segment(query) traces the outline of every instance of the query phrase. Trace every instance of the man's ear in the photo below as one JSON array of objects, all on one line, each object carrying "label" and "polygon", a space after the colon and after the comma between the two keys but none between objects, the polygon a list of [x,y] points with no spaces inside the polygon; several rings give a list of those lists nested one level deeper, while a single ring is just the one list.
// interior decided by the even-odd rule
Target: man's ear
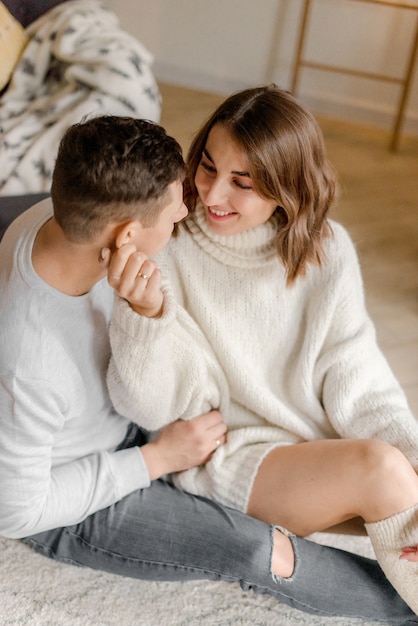
[{"label": "man's ear", "polygon": [[138,242],[139,233],[142,232],[143,228],[139,221],[131,220],[118,225],[115,230],[115,242],[116,248],[120,248],[124,245],[135,242]]}]

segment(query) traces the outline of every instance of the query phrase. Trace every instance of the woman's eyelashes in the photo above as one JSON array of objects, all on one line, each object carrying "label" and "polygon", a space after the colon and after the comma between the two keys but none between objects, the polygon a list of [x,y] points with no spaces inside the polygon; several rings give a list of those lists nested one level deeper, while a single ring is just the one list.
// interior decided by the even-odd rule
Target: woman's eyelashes
[{"label": "woman's eyelashes", "polygon": [[241,189],[246,190],[251,190],[254,188],[250,185],[242,183],[239,179],[233,179],[233,183],[238,187]]},{"label": "woman's eyelashes", "polygon": [[[215,166],[210,163],[206,161],[202,160],[200,163],[201,167],[209,174],[213,176],[215,176],[217,172]],[[245,190],[251,190],[253,189],[252,185],[243,182],[239,179],[235,177],[235,178],[232,179],[232,183],[239,188]]]},{"label": "woman's eyelashes", "polygon": [[216,174],[216,170],[214,166],[209,163],[202,160],[200,164],[207,172],[212,174]]}]

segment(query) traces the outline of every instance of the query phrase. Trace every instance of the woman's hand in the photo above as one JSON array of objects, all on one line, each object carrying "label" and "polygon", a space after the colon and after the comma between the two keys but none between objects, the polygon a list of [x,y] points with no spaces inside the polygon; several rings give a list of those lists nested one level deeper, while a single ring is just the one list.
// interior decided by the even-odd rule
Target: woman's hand
[{"label": "woman's hand", "polygon": [[412,562],[418,562],[418,546],[409,546],[411,547],[406,547],[402,549],[402,552],[399,558],[401,560],[406,560]]},{"label": "woman's hand", "polygon": [[148,468],[151,480],[154,480],[166,474],[186,470],[207,462],[216,449],[226,441],[226,434],[227,428],[220,413],[216,411],[212,411],[187,421],[178,420],[164,427],[153,441],[141,447],[141,451]]},{"label": "woman's hand", "polygon": [[112,253],[108,267],[108,282],[123,299],[127,300],[133,310],[146,317],[158,317],[162,314],[163,302],[163,294],[161,290],[161,273],[154,261],[150,260],[132,244],[126,244]]}]

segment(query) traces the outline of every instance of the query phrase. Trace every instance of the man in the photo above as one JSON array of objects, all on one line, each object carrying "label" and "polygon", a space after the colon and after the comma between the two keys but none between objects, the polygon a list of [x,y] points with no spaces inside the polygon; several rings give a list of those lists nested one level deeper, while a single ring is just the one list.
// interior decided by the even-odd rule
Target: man
[{"label": "man", "polygon": [[[37,204],[12,223],[0,245],[0,527],[1,535],[22,539],[36,550],[52,558],[128,576],[150,580],[183,580],[204,579],[240,582],[241,588],[267,593],[296,608],[317,614],[356,616],[400,624],[418,621],[386,580],[376,562],[309,542],[215,503],[178,490],[162,477],[200,464],[226,439],[226,426],[216,410],[186,422],[174,422],[149,441],[140,430],[114,411],[106,389],[106,371],[110,355],[108,331],[113,301],[113,286],[126,301],[148,307],[148,317],[159,317],[163,305],[159,271],[151,259],[168,241],[175,223],[187,214],[182,197],[184,165],[179,146],[159,125],[131,118],[99,117],[71,127],[61,142],[52,182],[51,197]],[[118,267],[142,280],[132,280],[132,291],[119,285]],[[132,303],[132,316],[142,312]],[[343,598],[337,590],[347,590]]]}]

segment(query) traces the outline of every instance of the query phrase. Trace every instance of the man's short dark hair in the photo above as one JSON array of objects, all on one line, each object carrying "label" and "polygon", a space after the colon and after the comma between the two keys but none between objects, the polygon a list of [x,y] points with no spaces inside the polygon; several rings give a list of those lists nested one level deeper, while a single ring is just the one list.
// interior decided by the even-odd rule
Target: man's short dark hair
[{"label": "man's short dark hair", "polygon": [[164,208],[167,189],[172,182],[184,179],[185,168],[180,145],[158,124],[142,119],[112,116],[100,116],[71,126],[61,140],[53,175],[51,193],[55,218],[69,239],[73,241],[86,241],[112,221],[136,218],[145,226],[151,226],[157,221],[160,211]]}]

